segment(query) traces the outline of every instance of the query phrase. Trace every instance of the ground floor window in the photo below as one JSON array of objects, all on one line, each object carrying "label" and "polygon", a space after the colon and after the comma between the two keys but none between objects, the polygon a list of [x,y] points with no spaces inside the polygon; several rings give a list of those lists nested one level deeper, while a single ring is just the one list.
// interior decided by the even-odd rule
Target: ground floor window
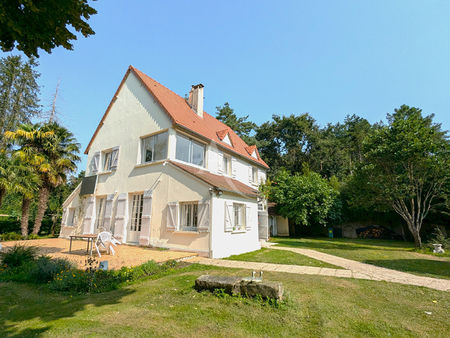
[{"label": "ground floor window", "polygon": [[246,209],[245,204],[235,203],[233,203],[234,217],[234,223],[233,230],[236,231],[244,231],[246,227]]},{"label": "ground floor window", "polygon": [[106,202],[106,197],[102,197],[97,199],[97,210],[96,225],[96,229],[100,229],[104,227],[105,206]]},{"label": "ground floor window", "polygon": [[143,201],[143,194],[135,194],[137,195],[132,195],[132,202],[131,219],[130,230],[133,231],[141,231],[142,223]]},{"label": "ground floor window", "polygon": [[198,225],[198,202],[181,202],[180,205],[180,230],[187,231],[197,231]]}]

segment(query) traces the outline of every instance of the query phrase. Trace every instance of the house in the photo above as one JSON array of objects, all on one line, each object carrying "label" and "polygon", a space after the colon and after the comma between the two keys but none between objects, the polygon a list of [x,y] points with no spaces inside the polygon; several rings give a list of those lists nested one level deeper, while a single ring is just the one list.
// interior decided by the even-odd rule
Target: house
[{"label": "house", "polygon": [[229,127],[203,111],[203,96],[204,86],[200,84],[193,86],[186,100],[135,68],[130,66],[84,152],[88,155],[86,177],[65,202],[60,237],[81,233],[94,233],[104,230],[112,231],[114,236],[125,243],[195,252],[201,255],[218,258],[260,249],[260,240],[268,239],[268,218],[266,204],[258,192],[258,185],[265,181],[268,166],[261,158],[255,146],[249,146]]}]

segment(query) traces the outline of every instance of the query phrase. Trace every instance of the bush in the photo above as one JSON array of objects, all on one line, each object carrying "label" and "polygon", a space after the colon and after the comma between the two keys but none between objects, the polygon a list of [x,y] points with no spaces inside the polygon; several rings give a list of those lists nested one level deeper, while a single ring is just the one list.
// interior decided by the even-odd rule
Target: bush
[{"label": "bush", "polygon": [[0,239],[3,241],[11,241],[22,240],[23,238],[24,237],[20,234],[13,232],[9,232],[0,235]]},{"label": "bush", "polygon": [[68,271],[74,269],[74,267],[72,263],[66,259],[59,258],[53,259],[47,256],[40,256],[32,266],[29,273],[30,277],[30,281],[37,283],[46,283],[53,280],[57,274],[63,271]]},{"label": "bush", "polygon": [[435,249],[434,248],[433,244],[442,244],[442,247],[447,250],[450,250],[450,238],[447,238],[443,233],[439,227],[437,225],[434,230],[427,244],[431,249]]},{"label": "bush", "polygon": [[37,248],[32,246],[16,245],[3,252],[0,252],[0,263],[9,267],[13,268],[22,266],[23,264],[31,262],[35,260],[37,256]]}]

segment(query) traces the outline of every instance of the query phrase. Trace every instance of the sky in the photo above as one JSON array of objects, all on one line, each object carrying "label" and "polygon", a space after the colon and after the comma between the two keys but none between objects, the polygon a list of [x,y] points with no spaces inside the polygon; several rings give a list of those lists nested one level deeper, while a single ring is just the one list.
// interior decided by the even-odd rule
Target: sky
[{"label": "sky", "polygon": [[[321,126],[343,120],[348,113],[364,117],[372,123],[385,119],[386,114],[403,104],[419,107],[427,114],[435,113],[435,121],[443,124],[444,129],[450,129],[450,0],[370,0],[218,1],[170,1],[136,1],[103,0],[90,3],[99,12],[88,21],[96,34],[88,38],[79,37],[72,52],[58,47],[50,54],[40,51],[39,65],[42,105],[49,109],[56,86],[60,82],[57,104],[61,122],[73,132],[84,150],[130,64],[182,96],[188,93],[191,85],[201,83],[205,85],[205,111],[214,115],[216,107],[228,102],[239,116],[248,115],[250,120],[260,124],[270,119],[274,115],[310,113]],[[80,168],[84,169],[86,159],[84,155]],[[0,53],[3,57],[11,53]]]}]

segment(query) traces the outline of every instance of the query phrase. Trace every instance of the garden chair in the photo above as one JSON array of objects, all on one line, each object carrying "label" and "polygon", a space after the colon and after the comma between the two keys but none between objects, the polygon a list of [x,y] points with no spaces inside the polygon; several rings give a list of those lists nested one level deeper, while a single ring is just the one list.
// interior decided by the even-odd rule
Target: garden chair
[{"label": "garden chair", "polygon": [[110,232],[108,232],[104,231],[99,233],[95,242],[95,246],[99,257],[101,257],[100,248],[104,248],[108,253],[110,252],[114,255],[115,255],[115,251],[113,247],[114,246],[119,245],[122,243],[121,242],[114,238]]}]

